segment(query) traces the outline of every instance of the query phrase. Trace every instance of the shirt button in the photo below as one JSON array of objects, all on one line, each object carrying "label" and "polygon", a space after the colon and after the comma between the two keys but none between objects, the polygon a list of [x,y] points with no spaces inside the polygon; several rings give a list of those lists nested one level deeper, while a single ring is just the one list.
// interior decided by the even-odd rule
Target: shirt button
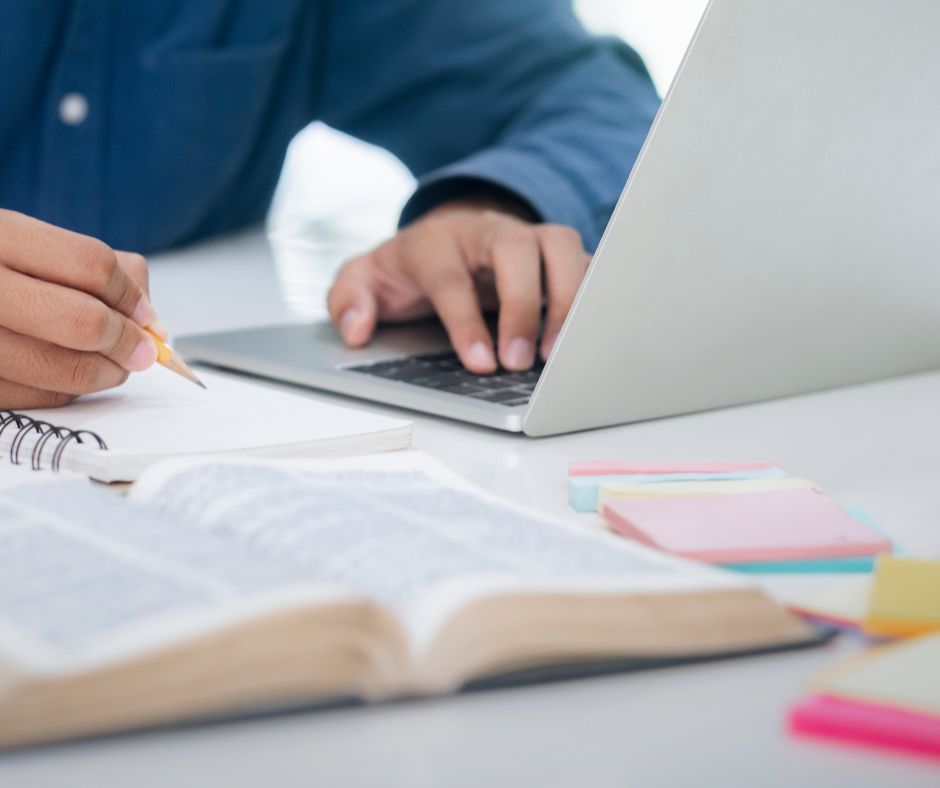
[{"label": "shirt button", "polygon": [[63,96],[59,104],[58,110],[60,120],[65,124],[71,126],[77,126],[81,124],[86,120],[89,109],[89,105],[85,96],[79,93],[73,92]]}]

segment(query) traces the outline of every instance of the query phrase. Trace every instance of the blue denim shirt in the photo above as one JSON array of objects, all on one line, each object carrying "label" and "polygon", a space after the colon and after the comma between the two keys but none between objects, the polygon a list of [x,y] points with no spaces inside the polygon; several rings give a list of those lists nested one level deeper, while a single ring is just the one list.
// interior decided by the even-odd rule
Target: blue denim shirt
[{"label": "blue denim shirt", "polygon": [[588,36],[563,0],[0,0],[0,205],[101,238],[117,248],[150,252],[260,221],[266,212],[291,137],[315,118],[392,151],[419,177],[419,187],[401,217],[406,222],[442,201],[481,187],[516,194],[545,221],[573,225],[591,247],[597,242],[658,107],[658,98],[640,58],[620,40]]}]

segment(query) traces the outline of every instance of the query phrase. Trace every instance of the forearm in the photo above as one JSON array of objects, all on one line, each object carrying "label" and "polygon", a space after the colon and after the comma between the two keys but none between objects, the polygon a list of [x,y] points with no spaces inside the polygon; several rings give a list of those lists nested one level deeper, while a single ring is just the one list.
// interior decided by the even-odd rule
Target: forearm
[{"label": "forearm", "polygon": [[510,194],[530,208],[537,221],[571,226],[578,230],[589,250],[596,246],[645,139],[659,102],[650,80],[630,61],[629,52],[622,43],[599,39],[577,61],[568,63],[548,82],[534,92],[495,141],[467,157],[422,175],[416,192],[403,210],[402,223],[406,224],[442,202],[460,198],[467,191],[489,194],[494,199]]}]

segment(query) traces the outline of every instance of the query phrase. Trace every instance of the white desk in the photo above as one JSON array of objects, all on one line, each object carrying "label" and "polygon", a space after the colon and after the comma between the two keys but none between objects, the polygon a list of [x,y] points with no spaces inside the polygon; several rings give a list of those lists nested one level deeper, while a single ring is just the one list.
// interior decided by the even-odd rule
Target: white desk
[{"label": "white desk", "polygon": [[[399,785],[413,788],[491,784],[502,786],[754,786],[938,786],[937,763],[791,739],[783,731],[784,708],[800,695],[806,678],[859,645],[844,636],[832,648],[402,704],[323,712],[110,739],[0,757],[0,786],[157,786],[322,786]],[[415,445],[434,454],[473,481],[510,498],[586,525],[594,515],[575,515],[565,504],[565,466],[573,458],[708,459],[767,459],[820,484],[841,503],[865,506],[908,550],[940,554],[940,373],[739,408],[557,438],[533,440],[416,416]],[[247,236],[156,259],[152,271],[154,299],[166,324],[179,333],[286,320],[271,258],[261,236]],[[825,577],[777,578],[770,588],[782,595],[832,581]]]}]

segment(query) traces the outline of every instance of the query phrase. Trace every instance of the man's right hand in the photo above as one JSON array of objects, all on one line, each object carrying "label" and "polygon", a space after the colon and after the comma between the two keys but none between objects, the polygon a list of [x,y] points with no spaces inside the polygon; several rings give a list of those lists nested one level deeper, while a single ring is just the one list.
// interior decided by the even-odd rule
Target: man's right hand
[{"label": "man's right hand", "polygon": [[10,211],[0,210],[0,408],[19,409],[53,407],[65,404],[79,395],[120,385],[130,372],[144,370],[156,362],[157,348],[142,327],[154,328],[156,317],[148,295],[146,260],[140,255],[112,250],[100,241]]}]

